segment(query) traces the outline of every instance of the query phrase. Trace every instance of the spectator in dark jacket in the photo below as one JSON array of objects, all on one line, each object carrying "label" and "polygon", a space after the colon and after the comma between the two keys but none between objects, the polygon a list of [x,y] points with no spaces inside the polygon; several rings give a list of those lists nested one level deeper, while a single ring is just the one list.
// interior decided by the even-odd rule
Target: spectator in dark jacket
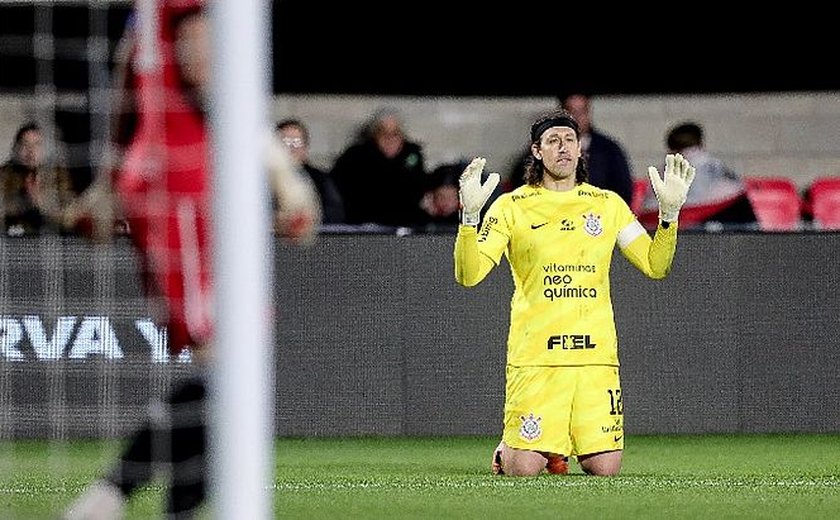
[{"label": "spectator in dark jacket", "polygon": [[428,218],[420,205],[428,184],[422,145],[408,139],[405,135],[402,120],[394,109],[387,108],[378,110],[363,128],[359,140],[343,151],[334,164],[331,174],[337,184],[344,202],[348,224],[363,224],[370,223],[388,226],[411,227],[422,226]]},{"label": "spectator in dark jacket", "polygon": [[0,167],[0,226],[4,234],[11,236],[23,236],[36,235],[46,232],[62,232],[60,224],[62,210],[76,197],[71,177],[67,169],[54,164],[46,157],[43,130],[36,122],[23,124],[16,132],[9,160]]}]

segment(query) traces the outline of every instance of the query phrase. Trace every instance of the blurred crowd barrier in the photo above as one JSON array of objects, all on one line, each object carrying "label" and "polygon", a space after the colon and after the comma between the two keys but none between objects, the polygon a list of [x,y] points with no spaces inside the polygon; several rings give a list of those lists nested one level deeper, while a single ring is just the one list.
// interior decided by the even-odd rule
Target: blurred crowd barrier
[{"label": "blurred crowd barrier", "polygon": [[[372,232],[367,234],[327,233],[308,249],[277,244],[274,267],[276,434],[294,436],[381,435],[494,435],[501,424],[504,384],[505,343],[512,286],[505,262],[480,285],[468,290],[454,282],[451,233],[399,236]],[[840,233],[731,233],[687,233],[682,236],[671,276],[653,284],[618,254],[614,258],[612,294],[619,335],[627,430],[636,433],[778,432],[840,432],[840,416],[824,412],[840,395],[835,372],[840,363],[840,279],[836,265]],[[73,237],[0,239],[4,268],[0,283],[0,396],[0,438],[113,437],[127,433],[151,395],[158,394],[191,366],[188,356],[168,360],[161,349],[165,331],[155,326],[141,295],[136,262],[128,242],[122,239],[112,247],[94,246]],[[242,355],[247,355],[249,338],[242,337]]]}]

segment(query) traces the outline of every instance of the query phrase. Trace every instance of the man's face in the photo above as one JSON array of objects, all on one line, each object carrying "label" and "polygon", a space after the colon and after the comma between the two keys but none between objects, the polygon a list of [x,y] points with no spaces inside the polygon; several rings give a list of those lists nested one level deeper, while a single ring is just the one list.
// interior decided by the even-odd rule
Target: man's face
[{"label": "man's face", "polygon": [[460,201],[458,188],[450,184],[445,184],[433,190],[433,199],[437,216],[449,216],[457,213],[460,207]]},{"label": "man's face", "polygon": [[304,164],[308,159],[308,147],[303,130],[296,126],[292,125],[284,128],[278,131],[281,140],[292,158],[299,164]]},{"label": "man's face", "polygon": [[554,179],[575,178],[577,165],[581,155],[580,144],[574,129],[562,126],[548,128],[540,138],[540,143],[532,146],[532,152],[537,160],[542,161],[545,169]]},{"label": "man's face", "polygon": [[39,167],[43,160],[43,145],[41,133],[37,130],[29,130],[22,134],[17,146],[17,159],[20,164],[33,169]]},{"label": "man's face", "polygon": [[396,117],[384,117],[374,132],[374,139],[381,152],[389,159],[396,157],[401,151],[405,141],[400,122]]}]

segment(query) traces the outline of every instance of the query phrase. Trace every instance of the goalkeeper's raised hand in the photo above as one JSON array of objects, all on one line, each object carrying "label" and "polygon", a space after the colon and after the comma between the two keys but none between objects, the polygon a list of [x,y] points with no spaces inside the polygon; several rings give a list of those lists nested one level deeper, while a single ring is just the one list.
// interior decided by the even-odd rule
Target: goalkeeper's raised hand
[{"label": "goalkeeper's raised hand", "polygon": [[667,154],[664,176],[660,177],[657,167],[649,166],[648,171],[654,192],[658,202],[660,220],[671,223],[676,222],[681,208],[686,200],[688,191],[695,176],[695,168],[680,154]]},{"label": "goalkeeper's raised hand", "polygon": [[461,223],[465,225],[477,226],[480,221],[480,214],[484,205],[500,181],[499,173],[490,173],[483,185],[480,180],[487,159],[476,157],[470,162],[461,175],[459,181],[459,195],[461,207]]}]

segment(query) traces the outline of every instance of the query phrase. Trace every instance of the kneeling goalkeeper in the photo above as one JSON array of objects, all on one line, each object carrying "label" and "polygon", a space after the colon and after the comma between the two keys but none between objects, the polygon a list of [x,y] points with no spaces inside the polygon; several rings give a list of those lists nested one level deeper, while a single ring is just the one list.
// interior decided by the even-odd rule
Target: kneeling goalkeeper
[{"label": "kneeling goalkeeper", "polygon": [[526,169],[524,185],[493,200],[482,220],[481,211],[500,178],[491,173],[483,185],[480,179],[486,160],[477,157],[467,167],[460,178],[461,218],[454,249],[456,282],[468,288],[479,284],[505,255],[510,266],[514,284],[507,346],[506,383],[502,441],[493,453],[492,470],[498,474],[529,476],[546,471],[563,474],[568,471],[568,456],[574,456],[586,474],[608,476],[620,473],[624,444],[623,407],[619,370],[618,342],[610,293],[610,266],[616,245],[626,259],[650,279],[664,279],[670,271],[677,244],[678,216],[696,171],[680,154],[667,155],[664,177],[652,166],[648,173],[659,204],[659,224],[651,238],[619,194],[587,184],[587,171],[581,151],[579,125],[569,113],[560,109],[537,119],[530,128],[531,156]]}]

